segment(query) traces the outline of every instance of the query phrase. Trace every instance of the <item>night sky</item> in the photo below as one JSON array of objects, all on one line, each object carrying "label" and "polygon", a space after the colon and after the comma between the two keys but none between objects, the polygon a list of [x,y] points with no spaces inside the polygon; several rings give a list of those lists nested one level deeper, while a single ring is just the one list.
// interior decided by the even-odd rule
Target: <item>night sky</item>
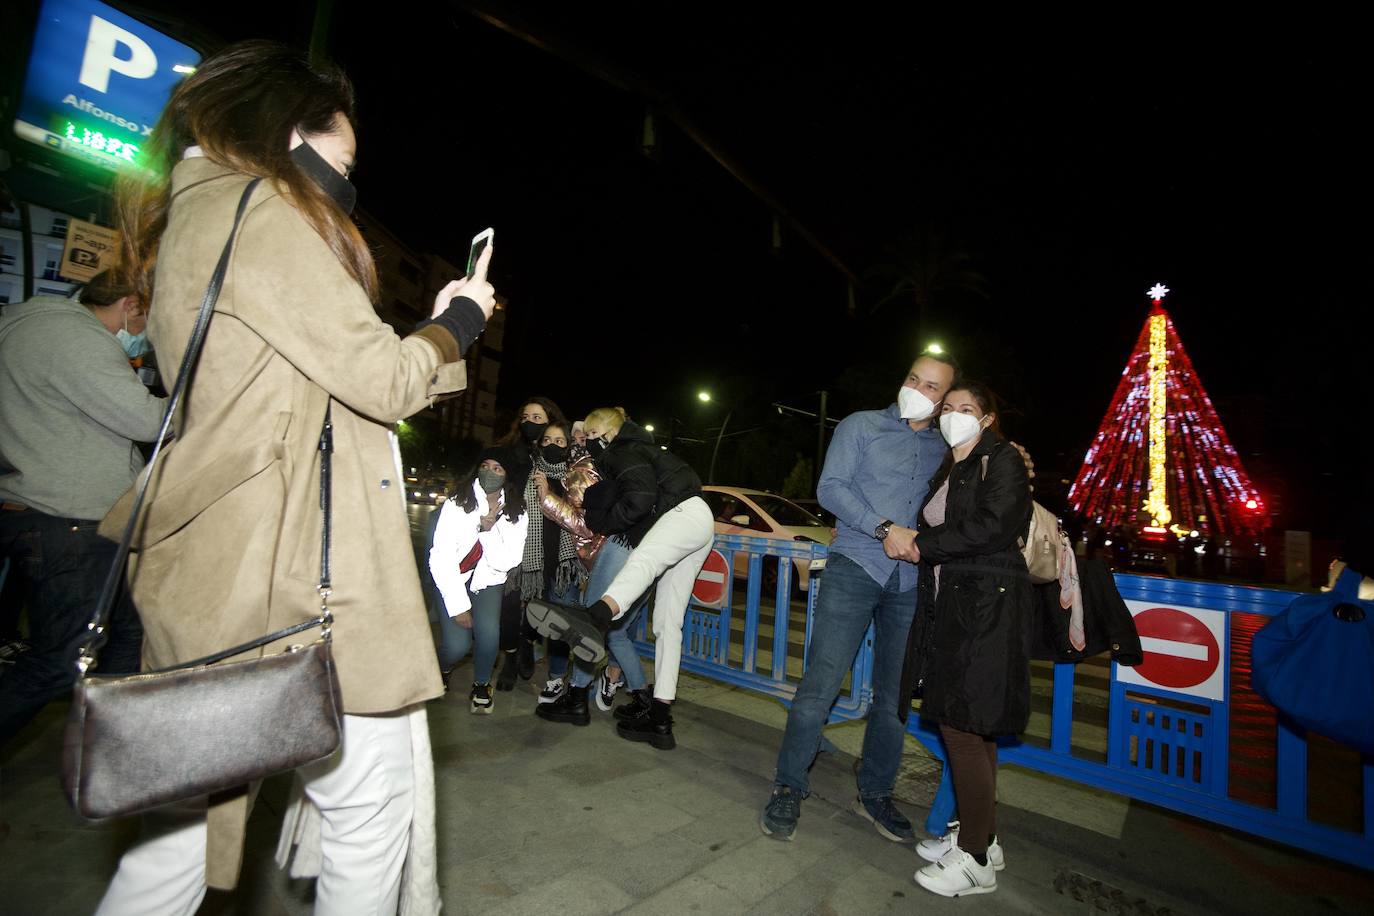
[{"label": "night sky", "polygon": [[[637,417],[699,435],[734,405],[732,425],[762,423],[773,399],[815,410],[817,389],[831,389],[831,412],[884,406],[920,345],[938,339],[1009,401],[1008,428],[1054,476],[1072,477],[1103,415],[1150,305],[1144,291],[1158,281],[1174,290],[1164,302],[1251,475],[1282,509],[1284,524],[1332,537],[1368,536],[1372,476],[1356,450],[1368,412],[1370,335],[1350,325],[1368,306],[1366,145],[1368,67],[1341,36],[1355,30],[1336,21],[1202,24],[1145,9],[1112,11],[1118,18],[1003,20],[989,9],[966,21],[941,21],[925,9],[899,16],[882,5],[767,5],[778,12],[740,12],[741,3],[602,3],[516,4],[375,4],[338,0],[330,29],[330,53],[351,74],[360,95],[359,203],[410,244],[462,264],[470,236],[489,224],[496,228],[494,283],[511,300],[512,341],[502,367],[502,401],[514,407],[523,393],[548,393],[576,416],[604,403],[624,404]],[[986,280],[986,297],[938,288],[922,316],[904,296],[871,311],[893,286],[882,267],[912,238],[958,253]],[[855,320],[847,317],[847,280],[789,228],[774,251],[771,210],[670,122],[679,111],[857,275]],[[221,38],[272,37],[306,44],[312,20],[308,5],[246,3],[205,11],[199,25]],[[566,49],[657,96],[657,155],[639,149],[646,99],[563,58]],[[475,6],[540,38],[542,49],[473,12]],[[703,409],[691,395],[709,386],[722,406]]]}]

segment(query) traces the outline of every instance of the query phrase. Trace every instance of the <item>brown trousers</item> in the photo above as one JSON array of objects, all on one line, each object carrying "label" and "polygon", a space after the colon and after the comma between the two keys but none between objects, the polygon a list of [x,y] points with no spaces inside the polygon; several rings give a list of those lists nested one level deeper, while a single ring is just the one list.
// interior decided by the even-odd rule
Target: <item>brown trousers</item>
[{"label": "brown trousers", "polygon": [[940,729],[945,745],[955,791],[958,816],[960,822],[959,845],[965,852],[975,856],[985,855],[989,838],[996,834],[996,792],[997,746],[994,740],[959,730],[942,724]]}]

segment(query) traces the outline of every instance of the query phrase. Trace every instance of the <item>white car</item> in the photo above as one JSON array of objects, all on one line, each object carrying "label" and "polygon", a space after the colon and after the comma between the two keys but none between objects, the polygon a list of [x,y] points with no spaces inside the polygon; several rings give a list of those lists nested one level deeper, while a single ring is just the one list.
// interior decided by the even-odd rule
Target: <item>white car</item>
[{"label": "white car", "polygon": [[[822,520],[790,500],[775,494],[746,488],[708,485],[703,487],[702,496],[712,511],[716,534],[745,535],[789,541],[808,541],[829,546],[833,531]],[[801,591],[808,589],[811,574],[824,569],[825,559],[809,560],[792,560],[796,569],[794,580]],[[748,578],[748,554],[737,553],[734,560],[734,574],[737,579]],[[764,568],[764,592],[773,587],[776,580],[776,567],[765,557]]]}]

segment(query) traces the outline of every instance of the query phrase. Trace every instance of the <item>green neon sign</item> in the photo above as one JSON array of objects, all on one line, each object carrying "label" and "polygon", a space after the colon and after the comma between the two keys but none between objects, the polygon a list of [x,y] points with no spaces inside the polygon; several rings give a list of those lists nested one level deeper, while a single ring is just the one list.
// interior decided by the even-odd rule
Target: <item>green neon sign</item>
[{"label": "green neon sign", "polygon": [[64,147],[73,146],[87,152],[101,154],[101,158],[108,158],[116,164],[139,164],[138,157],[140,153],[139,145],[119,138],[99,130],[77,125],[67,120],[63,129]]}]

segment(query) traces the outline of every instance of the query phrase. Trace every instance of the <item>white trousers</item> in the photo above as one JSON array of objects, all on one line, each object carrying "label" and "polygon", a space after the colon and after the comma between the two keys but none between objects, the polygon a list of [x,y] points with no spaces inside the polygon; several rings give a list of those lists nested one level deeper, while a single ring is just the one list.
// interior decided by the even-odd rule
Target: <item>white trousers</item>
[{"label": "white trousers", "polygon": [[[341,751],[330,758],[300,770],[306,793],[321,812],[322,870],[316,886],[315,913],[333,916],[394,916],[397,910],[402,870],[407,854],[413,810],[413,775],[410,726],[406,714],[379,716],[344,716]],[[206,799],[202,799],[157,810],[145,818],[144,837],[123,855],[117,872],[98,909],[96,916],[193,916],[206,894]]]},{"label": "white trousers", "polygon": [[652,625],[655,638],[654,698],[671,702],[675,697],[681,657],[682,633],[686,610],[694,583],[712,546],[714,534],[713,515],[703,498],[691,497],[657,519],[605,593],[625,612],[657,579]]}]

